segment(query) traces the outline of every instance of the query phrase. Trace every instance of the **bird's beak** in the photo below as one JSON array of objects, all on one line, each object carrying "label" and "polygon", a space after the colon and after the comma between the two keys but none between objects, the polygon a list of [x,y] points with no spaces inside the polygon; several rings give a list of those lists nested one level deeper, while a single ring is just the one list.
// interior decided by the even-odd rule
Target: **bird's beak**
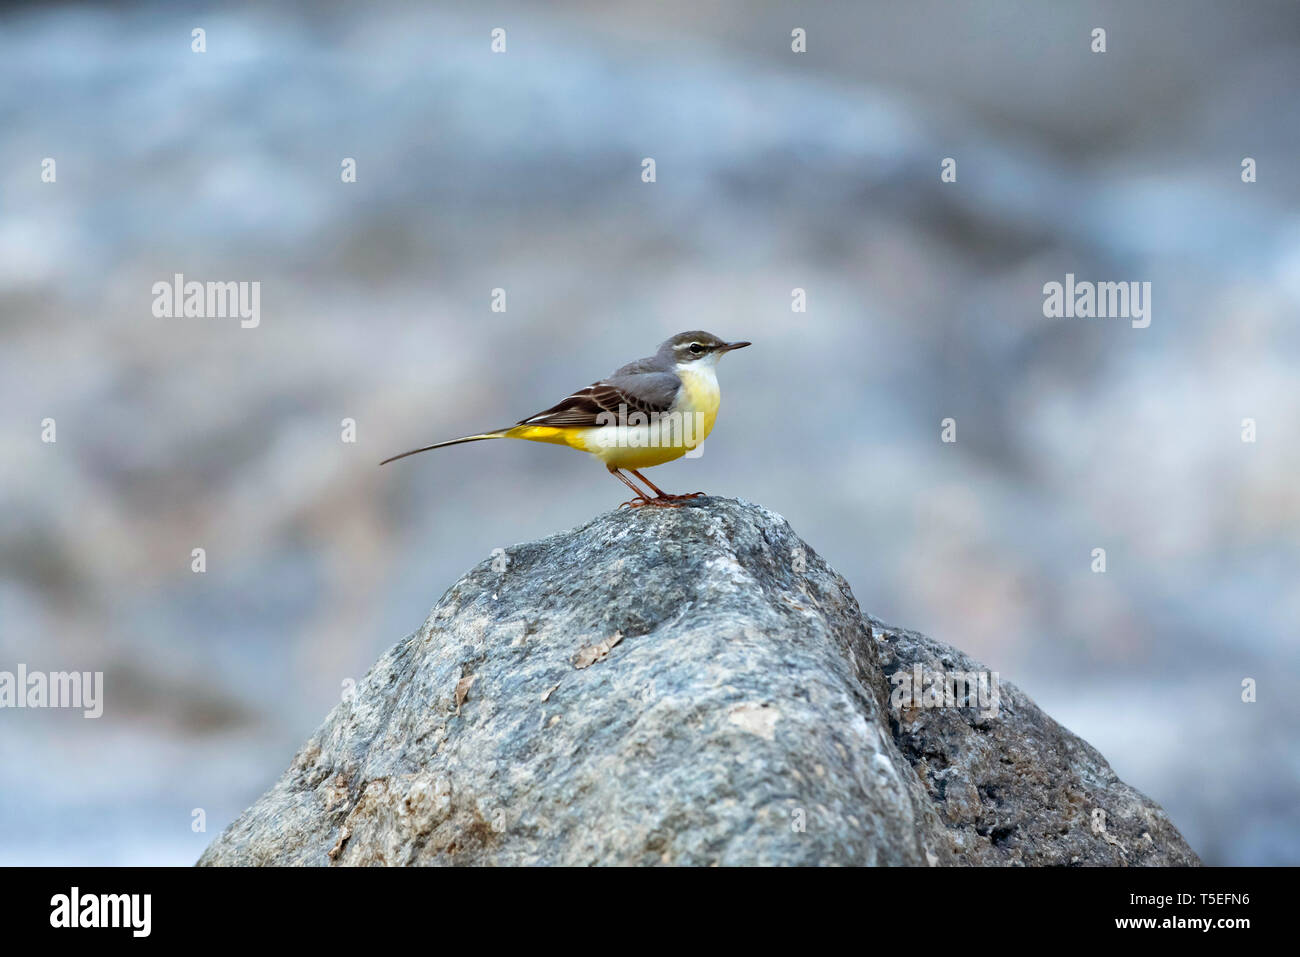
[{"label": "bird's beak", "polygon": [[753,343],[747,341],[738,341],[736,342],[726,343],[721,351],[727,352],[749,346]]}]

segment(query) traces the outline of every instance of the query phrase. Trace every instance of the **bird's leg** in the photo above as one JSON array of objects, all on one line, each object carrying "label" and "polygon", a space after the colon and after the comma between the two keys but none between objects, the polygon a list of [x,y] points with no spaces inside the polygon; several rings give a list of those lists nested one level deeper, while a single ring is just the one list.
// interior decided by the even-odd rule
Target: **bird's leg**
[{"label": "bird's leg", "polygon": [[622,503],[619,508],[626,506],[634,508],[651,503],[653,499],[649,498],[642,489],[639,488],[633,483],[616,468],[613,466],[607,466],[608,471],[631,489],[635,493],[635,497],[630,501]]},{"label": "bird's leg", "polygon": [[653,483],[638,471],[634,469],[627,469],[631,474],[637,477],[637,479],[652,490],[657,496],[668,498],[672,497],[659,488]]},{"label": "bird's leg", "polygon": [[619,470],[612,466],[607,466],[609,471],[636,493],[636,498],[621,504],[620,508],[625,506],[633,508],[645,506],[666,507],[681,507],[676,500],[690,496],[669,496],[664,494],[635,470],[628,469],[659,494],[655,497],[650,497],[624,476]]},{"label": "bird's leg", "polygon": [[664,500],[663,504],[674,501],[678,501],[700,497],[704,497],[706,493],[700,492],[677,495],[666,493],[655,485],[637,470],[633,469],[628,469],[629,472],[656,493],[657,496]]}]

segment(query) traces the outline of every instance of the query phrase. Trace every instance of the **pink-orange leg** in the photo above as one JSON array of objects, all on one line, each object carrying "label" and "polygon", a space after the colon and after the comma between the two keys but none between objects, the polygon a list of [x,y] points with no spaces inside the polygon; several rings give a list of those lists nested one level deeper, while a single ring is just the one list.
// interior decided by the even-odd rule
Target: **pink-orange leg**
[{"label": "pink-orange leg", "polygon": [[[609,472],[616,477],[636,493],[633,499],[620,505],[633,508],[645,506],[666,507],[680,507],[680,500],[696,496],[681,496],[669,495],[663,492],[636,470],[628,469],[656,493],[653,498],[633,483],[616,468],[612,466],[607,466]],[[695,493],[701,495],[704,493]]]},{"label": "pink-orange leg", "polygon": [[654,499],[650,498],[643,490],[639,488],[633,483],[616,468],[613,466],[607,466],[608,471],[622,482],[635,493],[635,497],[627,502],[621,503],[620,508],[627,506],[633,508],[652,503]]},{"label": "pink-orange leg", "polygon": [[638,471],[634,469],[628,469],[629,472],[656,493],[656,495],[665,500],[662,504],[666,505],[670,502],[678,501],[700,497],[704,497],[706,493],[700,492],[676,495],[667,493],[660,489]]}]

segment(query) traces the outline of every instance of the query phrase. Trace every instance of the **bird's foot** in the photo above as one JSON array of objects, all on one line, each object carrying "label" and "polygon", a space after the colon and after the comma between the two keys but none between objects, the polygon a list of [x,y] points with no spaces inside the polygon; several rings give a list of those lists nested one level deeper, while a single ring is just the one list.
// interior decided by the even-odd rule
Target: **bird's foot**
[{"label": "bird's foot", "polygon": [[700,497],[705,497],[707,493],[697,492],[695,493],[677,495],[665,493],[654,497],[638,496],[627,502],[622,503],[619,507],[638,508],[648,506],[655,507],[674,508],[681,507],[684,501]]}]

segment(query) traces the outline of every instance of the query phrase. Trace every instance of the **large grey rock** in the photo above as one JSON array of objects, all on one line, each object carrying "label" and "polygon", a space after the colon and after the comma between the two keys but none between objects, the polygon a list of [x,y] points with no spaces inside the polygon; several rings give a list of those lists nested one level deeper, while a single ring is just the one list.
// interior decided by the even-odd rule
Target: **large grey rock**
[{"label": "large grey rock", "polygon": [[200,864],[1198,864],[1161,809],[1118,780],[1097,751],[1056,724],[1015,688],[1002,682],[996,708],[897,706],[902,677],[914,669],[982,671],[983,666],[930,639],[864,619],[847,584],[775,514],[745,502],[701,498],[681,508],[609,512],[578,529],[513,548],[480,564],[447,591],[420,630],[391,649],[303,747],[281,779],[204,851]]}]

